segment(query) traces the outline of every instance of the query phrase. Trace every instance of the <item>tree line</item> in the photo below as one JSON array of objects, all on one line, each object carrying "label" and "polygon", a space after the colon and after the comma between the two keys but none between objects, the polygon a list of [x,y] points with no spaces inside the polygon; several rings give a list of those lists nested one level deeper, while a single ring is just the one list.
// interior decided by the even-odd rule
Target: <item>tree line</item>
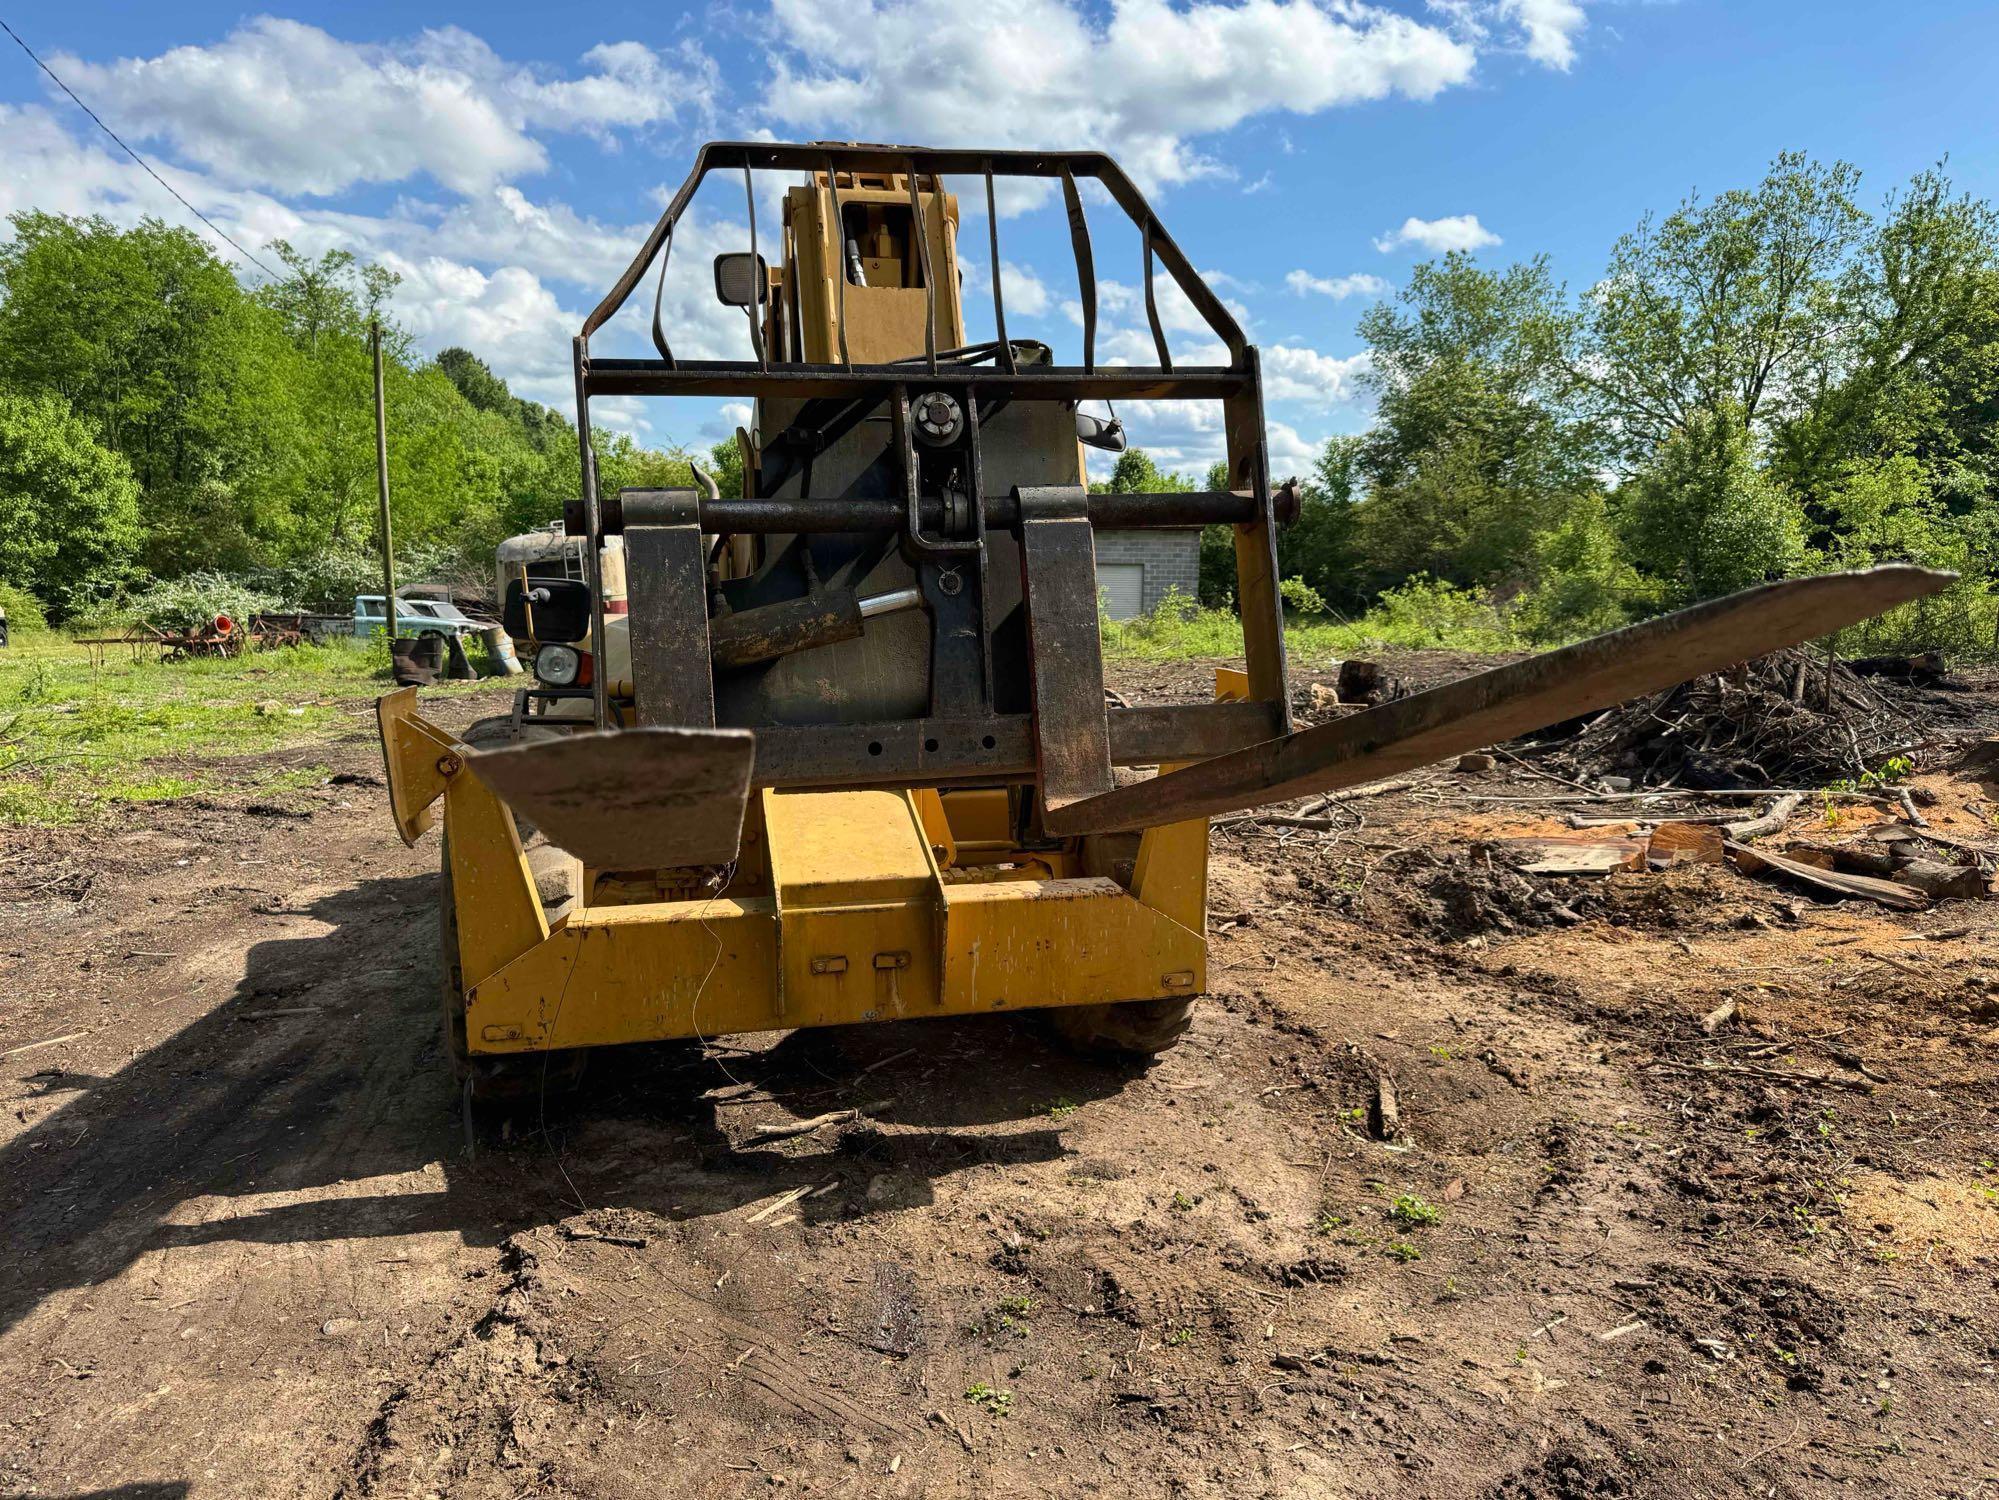
[{"label": "tree line", "polygon": [[[1993,651],[1999,611],[1999,213],[1934,168],[1867,208],[1855,168],[1787,153],[1754,186],[1687,201],[1618,239],[1599,278],[1573,294],[1540,258],[1490,269],[1459,253],[1416,267],[1404,289],[1360,318],[1374,418],[1365,432],[1330,439],[1307,479],[1304,515],[1279,540],[1293,603],[1352,616],[1414,588],[1477,604],[1525,641],[1566,639],[1772,577],[1898,559],[1957,569],[1961,584],[1861,634],[1867,644]],[[458,348],[424,360],[386,312],[395,277],[337,250],[314,259],[275,243],[284,276],[249,288],[193,234],[152,220],[133,227],[30,211],[16,214],[0,257],[0,584],[58,619],[76,617],[147,584],[209,569],[257,582],[290,601],[331,606],[372,579],[375,484],[368,323],[383,319],[397,541],[409,576],[458,566],[483,577],[498,539],[549,521],[580,486],[575,428],[555,410],[516,397],[473,352]],[[690,454],[594,434],[604,485],[687,484]],[[1227,535],[1204,538],[1202,603],[1224,607],[1234,577]],[[1137,491],[1188,485],[1136,450],[1123,454],[1108,485]],[[734,443],[709,456],[736,483]]]},{"label": "tree line", "polygon": [[[1337,612],[1358,613],[1411,581],[1477,596],[1531,642],[1571,638],[1772,578],[1887,561],[1911,561],[1961,572],[1956,588],[1855,633],[1854,643],[1887,649],[1930,645],[1989,655],[1999,638],[1999,213],[1936,169],[1919,174],[1870,213],[1853,167],[1784,154],[1756,186],[1688,201],[1617,240],[1601,278],[1575,295],[1554,280],[1544,257],[1492,269],[1459,252],[1416,268],[1400,293],[1360,318],[1376,415],[1366,432],[1331,439],[1309,477],[1304,517],[1279,540],[1281,567]],[[1226,535],[1204,542],[1203,603],[1222,604],[1234,580]],[[1110,485],[1135,490],[1174,485],[1141,453],[1126,453]]]},{"label": "tree line", "polygon": [[[249,288],[194,233],[151,220],[123,230],[104,220],[28,211],[12,215],[12,240],[0,247],[0,584],[12,585],[15,604],[59,620],[87,615],[156,581],[219,572],[289,602],[336,608],[378,579],[370,319],[382,319],[391,482],[399,551],[408,577],[461,567],[486,578],[499,539],[550,521],[580,488],[575,427],[551,408],[518,398],[474,353],[457,347],[425,360],[386,311],[395,275],[338,250],[311,259],[281,241],[270,246],[284,276]],[[594,442],[606,485],[688,484],[687,454],[642,447],[627,435],[598,431]]]}]

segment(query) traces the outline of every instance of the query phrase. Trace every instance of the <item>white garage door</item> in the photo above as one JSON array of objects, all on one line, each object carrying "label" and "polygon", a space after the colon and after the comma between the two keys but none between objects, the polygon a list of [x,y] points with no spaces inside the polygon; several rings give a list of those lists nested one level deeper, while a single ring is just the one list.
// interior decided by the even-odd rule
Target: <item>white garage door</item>
[{"label": "white garage door", "polygon": [[1143,613],[1144,567],[1137,563],[1110,563],[1097,566],[1098,588],[1110,618],[1116,620],[1133,619]]}]

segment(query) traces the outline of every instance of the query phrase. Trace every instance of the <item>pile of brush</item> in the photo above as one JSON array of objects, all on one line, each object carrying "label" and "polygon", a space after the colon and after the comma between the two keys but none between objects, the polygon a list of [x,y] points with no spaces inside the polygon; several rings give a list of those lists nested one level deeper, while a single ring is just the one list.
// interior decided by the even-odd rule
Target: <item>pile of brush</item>
[{"label": "pile of brush", "polygon": [[1857,781],[1942,734],[1952,715],[1941,696],[1906,678],[1862,674],[1819,651],[1793,647],[1564,726],[1539,742],[1548,753],[1538,763],[1568,770],[1580,777],[1626,776],[1633,786],[1707,788],[1814,787],[1844,779]]}]

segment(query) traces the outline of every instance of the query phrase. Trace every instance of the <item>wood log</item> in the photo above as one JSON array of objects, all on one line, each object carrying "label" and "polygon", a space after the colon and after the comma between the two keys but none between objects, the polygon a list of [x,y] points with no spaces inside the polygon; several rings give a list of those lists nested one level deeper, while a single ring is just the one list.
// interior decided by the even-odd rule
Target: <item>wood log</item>
[{"label": "wood log", "polygon": [[1342,704],[1371,704],[1375,702],[1386,684],[1385,676],[1379,663],[1362,660],[1348,660],[1340,663],[1337,679],[1337,695]]},{"label": "wood log", "polygon": [[1957,899],[1984,899],[1987,894],[1986,881],[1981,872],[1974,867],[1951,865],[1924,858],[1916,858],[1902,865],[1895,872],[1895,881],[1919,889],[1934,900]]},{"label": "wood log", "polygon": [[1404,1136],[1395,1084],[1386,1072],[1378,1074],[1374,1122],[1377,1138],[1390,1143],[1403,1142]]},{"label": "wood log", "polygon": [[1725,845],[1738,870],[1751,874],[1773,870],[1801,883],[1842,897],[1857,896],[1901,910],[1923,910],[1929,905],[1929,898],[1917,888],[1867,876],[1821,869],[1765,851],[1754,850],[1731,840]]},{"label": "wood log", "polygon": [[1888,847],[1863,844],[1826,845],[1794,842],[1783,851],[1786,856],[1819,867],[1885,878],[1894,874],[1900,862]]},{"label": "wood log", "polygon": [[1726,825],[1725,830],[1729,837],[1741,842],[1780,830],[1802,803],[1802,794],[1789,793],[1777,797],[1763,813],[1754,818]]},{"label": "wood log", "polygon": [[1704,823],[1689,821],[1664,822],[1653,830],[1647,849],[1648,859],[1671,866],[1690,863],[1723,864],[1725,840],[1720,829]]}]

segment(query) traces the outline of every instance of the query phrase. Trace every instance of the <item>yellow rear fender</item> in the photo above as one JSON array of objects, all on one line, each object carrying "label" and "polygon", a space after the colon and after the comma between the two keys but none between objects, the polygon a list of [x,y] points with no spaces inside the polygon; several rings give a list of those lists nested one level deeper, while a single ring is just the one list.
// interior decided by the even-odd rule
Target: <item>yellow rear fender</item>
[{"label": "yellow rear fender", "polygon": [[401,838],[411,847],[434,820],[436,803],[443,798],[463,981],[469,989],[546,939],[549,929],[513,814],[465,765],[470,749],[415,712],[416,687],[408,687],[378,698],[377,713],[392,815]]}]

